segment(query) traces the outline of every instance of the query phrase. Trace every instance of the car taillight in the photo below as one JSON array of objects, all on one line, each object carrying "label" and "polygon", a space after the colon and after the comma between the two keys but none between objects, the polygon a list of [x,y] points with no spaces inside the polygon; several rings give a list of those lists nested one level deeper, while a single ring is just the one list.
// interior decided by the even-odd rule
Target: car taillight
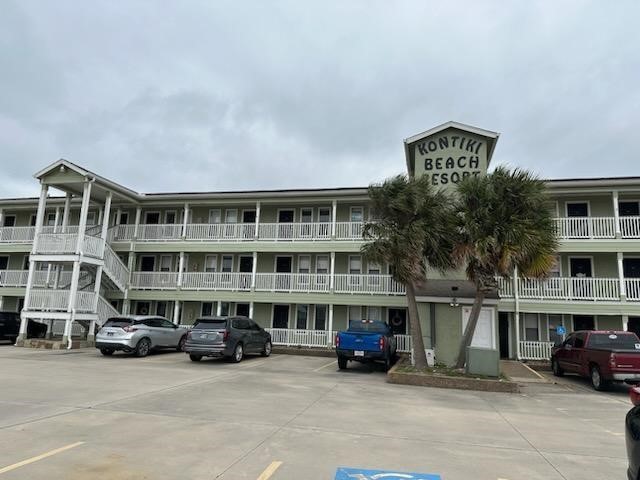
[{"label": "car taillight", "polygon": [[610,355],[609,362],[610,368],[616,368],[616,357],[615,353],[611,353]]},{"label": "car taillight", "polygon": [[229,336],[229,331],[227,330],[225,330],[223,334],[223,341],[227,341]]},{"label": "car taillight", "polygon": [[379,348],[380,350],[384,350],[385,344],[385,337],[380,337],[379,342]]},{"label": "car taillight", "polygon": [[636,406],[640,405],[640,387],[632,387],[629,391],[630,399],[633,405]]},{"label": "car taillight", "polygon": [[126,326],[122,328],[124,331],[130,333],[134,332],[138,330],[136,327],[130,326]]},{"label": "car taillight", "polygon": [[335,339],[335,346],[338,347],[340,346],[340,338],[338,334],[336,334]]}]

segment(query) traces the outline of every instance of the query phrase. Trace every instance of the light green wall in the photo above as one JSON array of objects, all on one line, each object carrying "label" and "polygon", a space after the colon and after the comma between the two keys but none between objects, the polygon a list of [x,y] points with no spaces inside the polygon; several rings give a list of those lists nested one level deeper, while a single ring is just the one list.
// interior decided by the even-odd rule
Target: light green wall
[{"label": "light green wall", "polygon": [[618,278],[617,261],[616,253],[563,253],[560,255],[562,264],[561,273],[563,277],[570,277],[570,257],[592,257],[592,272],[594,277],[605,278]]},{"label": "light green wall", "polygon": [[446,304],[436,304],[435,309],[436,338],[435,341],[435,357],[437,362],[452,365],[456,360],[462,329],[462,317],[461,308],[453,308]]},{"label": "light green wall", "polygon": [[566,217],[566,204],[569,203],[588,201],[590,210],[590,216],[597,217],[610,217],[614,216],[613,207],[612,195],[592,195],[586,194],[579,196],[567,196],[555,197],[558,203],[559,215],[561,217]]}]

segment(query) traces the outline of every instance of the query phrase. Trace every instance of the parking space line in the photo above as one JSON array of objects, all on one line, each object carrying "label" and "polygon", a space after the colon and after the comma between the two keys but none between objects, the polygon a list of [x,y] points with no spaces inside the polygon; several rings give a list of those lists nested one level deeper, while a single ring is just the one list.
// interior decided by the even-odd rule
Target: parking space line
[{"label": "parking space line", "polygon": [[84,444],[86,442],[77,442],[57,449],[52,450],[48,452],[42,454],[22,461],[2,468],[0,468],[0,474],[6,473],[13,470],[38,461],[54,455],[58,454]]},{"label": "parking space line", "polygon": [[337,360],[335,360],[331,362],[315,369],[312,371],[317,372],[321,370],[337,363]]},{"label": "parking space line", "polygon": [[268,480],[282,464],[284,462],[278,461],[274,461],[264,470],[258,478],[257,480]]}]

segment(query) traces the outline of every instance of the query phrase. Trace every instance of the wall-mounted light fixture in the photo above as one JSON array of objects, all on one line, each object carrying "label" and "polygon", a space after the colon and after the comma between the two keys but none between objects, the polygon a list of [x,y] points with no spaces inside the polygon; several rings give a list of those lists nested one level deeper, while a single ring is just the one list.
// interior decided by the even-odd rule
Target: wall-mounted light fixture
[{"label": "wall-mounted light fixture", "polygon": [[458,307],[459,305],[456,295],[458,288],[457,286],[452,286],[454,287],[451,287],[452,292],[452,296],[451,301],[449,305],[452,307]]}]

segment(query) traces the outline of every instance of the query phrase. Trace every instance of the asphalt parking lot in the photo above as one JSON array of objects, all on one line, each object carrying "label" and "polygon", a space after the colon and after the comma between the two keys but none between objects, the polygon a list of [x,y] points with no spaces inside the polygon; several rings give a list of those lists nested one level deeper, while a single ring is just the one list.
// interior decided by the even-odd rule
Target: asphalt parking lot
[{"label": "asphalt parking lot", "polygon": [[229,479],[334,479],[337,467],[353,467],[439,474],[443,480],[625,479],[624,416],[630,407],[624,387],[604,394],[591,391],[583,380],[567,378],[558,383],[531,383],[519,394],[479,393],[386,384],[384,372],[357,365],[341,373],[332,358],[283,355],[249,358],[237,365],[214,359],[192,364],[184,353],[161,353],[140,359],[119,354],[107,359],[94,350],[52,351],[23,349],[3,344],[0,348],[0,479]]}]

